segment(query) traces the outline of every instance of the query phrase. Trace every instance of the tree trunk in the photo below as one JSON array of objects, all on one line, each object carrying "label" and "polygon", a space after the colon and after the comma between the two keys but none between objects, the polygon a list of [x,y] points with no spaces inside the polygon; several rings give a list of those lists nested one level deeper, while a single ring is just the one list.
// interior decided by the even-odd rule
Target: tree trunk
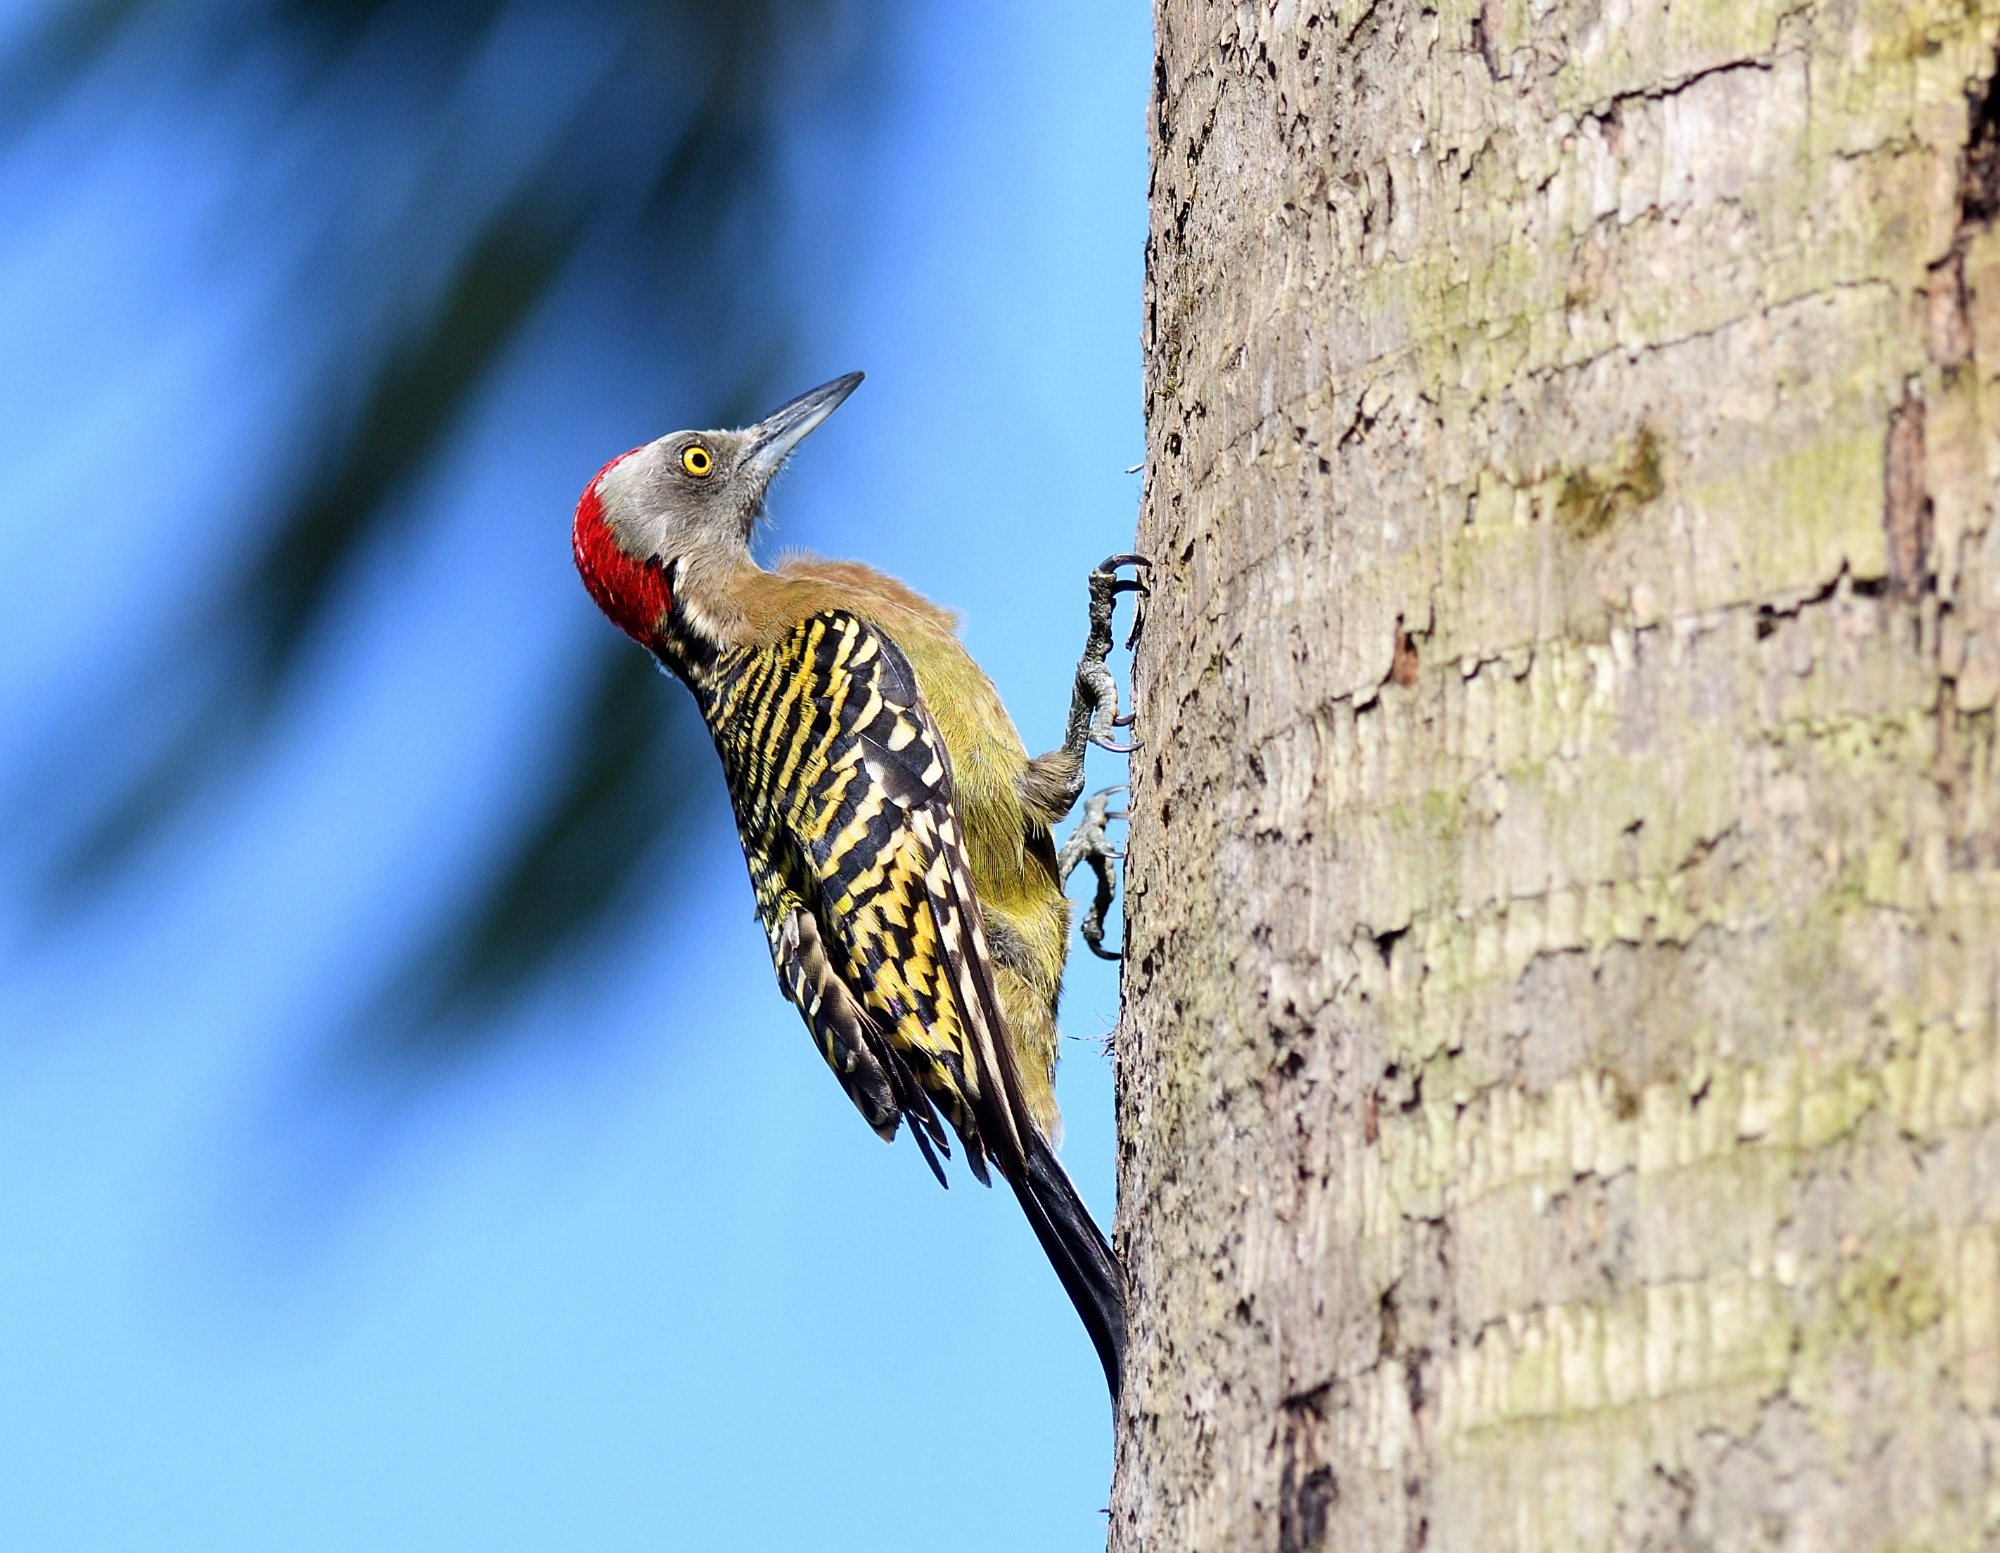
[{"label": "tree trunk", "polygon": [[1993,705],[2000,688],[2000,247],[1995,0],[1159,0],[1146,335],[1149,479],[1139,541],[1160,565],[1139,661],[1125,1016],[1119,1038],[1122,1239],[1135,1299],[1110,1539],[1115,1550],[1947,1549],[2000,1546],[1999,850]]}]

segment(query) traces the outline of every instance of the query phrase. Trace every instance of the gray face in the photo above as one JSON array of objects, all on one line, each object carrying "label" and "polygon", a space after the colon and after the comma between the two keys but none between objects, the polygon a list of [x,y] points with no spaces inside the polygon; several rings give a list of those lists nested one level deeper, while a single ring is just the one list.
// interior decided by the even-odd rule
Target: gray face
[{"label": "gray face", "polygon": [[842,402],[863,379],[859,372],[840,377],[792,400],[755,425],[739,430],[674,432],[627,455],[603,475],[598,489],[604,514],[622,548],[636,558],[680,559],[694,566],[742,556],[772,480],[794,448]]}]

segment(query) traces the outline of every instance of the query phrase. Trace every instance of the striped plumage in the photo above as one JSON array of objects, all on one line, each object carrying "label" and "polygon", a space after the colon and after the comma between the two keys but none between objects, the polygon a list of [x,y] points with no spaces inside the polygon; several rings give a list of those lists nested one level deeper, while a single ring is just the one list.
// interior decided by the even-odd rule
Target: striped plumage
[{"label": "striped plumage", "polygon": [[966,1143],[969,1164],[983,1178],[986,1155],[1017,1161],[1025,1152],[1016,1128],[1015,1066],[999,1049],[1008,1039],[959,825],[946,747],[922,701],[908,659],[883,631],[846,609],[832,609],[802,619],[771,642],[726,651],[692,682],[722,759],[756,896],[781,981],[803,1013],[845,1089],[878,1133],[893,1137],[899,1117],[908,1119],[921,1146],[944,1143],[934,1105]]},{"label": "striped plumage", "polygon": [[889,1139],[905,1121],[941,1182],[950,1126],[979,1180],[993,1167],[1009,1182],[1089,1329],[1116,1394],[1123,1346],[1123,1286],[1109,1248],[1054,1157],[1056,1019],[1069,920],[1049,828],[1073,802],[1077,757],[1060,753],[1031,761],[990,682],[959,644],[953,617],[886,576],[854,563],[793,559],[768,572],[751,561],[746,540],[777,462],[853,385],[842,379],[744,432],[683,433],[652,443],[601,471],[579,503],[574,536],[580,573],[607,614],[647,647],[693,691],[721,758],[758,907],[782,990],[799,1009],[821,1053],[868,1124]]}]

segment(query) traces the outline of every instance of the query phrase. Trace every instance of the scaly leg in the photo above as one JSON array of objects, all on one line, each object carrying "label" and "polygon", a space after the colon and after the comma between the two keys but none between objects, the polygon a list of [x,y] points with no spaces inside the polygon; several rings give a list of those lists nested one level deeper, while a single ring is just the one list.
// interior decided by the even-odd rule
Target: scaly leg
[{"label": "scaly leg", "polygon": [[[1089,631],[1076,674],[1065,740],[1059,748],[1031,761],[1023,789],[1024,802],[1051,825],[1072,811],[1082,793],[1086,750],[1093,744],[1114,753],[1131,754],[1140,743],[1119,744],[1112,730],[1131,725],[1131,716],[1120,711],[1116,683],[1105,664],[1113,643],[1112,623],[1119,594],[1137,594],[1138,605],[1124,645],[1129,649],[1135,644],[1143,624],[1143,602],[1149,591],[1142,574],[1152,566],[1144,556],[1125,554],[1108,557],[1090,575]],[[1114,861],[1123,855],[1108,839],[1108,822],[1126,817],[1126,811],[1109,809],[1110,795],[1125,790],[1121,786],[1094,794],[1058,855],[1058,877],[1064,884],[1077,868],[1089,865],[1097,886],[1081,927],[1087,945],[1098,957],[1117,960],[1121,954],[1103,947],[1105,919],[1115,897]],[[1128,566],[1134,575],[1121,575]]]},{"label": "scaly leg", "polygon": [[1105,920],[1115,896],[1113,864],[1124,852],[1111,844],[1107,832],[1108,821],[1128,818],[1128,811],[1109,809],[1110,796],[1126,790],[1123,785],[1099,791],[1085,802],[1084,813],[1057,855],[1059,877],[1065,882],[1078,867],[1088,865],[1095,879],[1093,898],[1079,929],[1088,947],[1099,959],[1121,960],[1123,951],[1104,949]]},{"label": "scaly leg", "polygon": [[[1118,595],[1133,592],[1141,601],[1125,643],[1128,649],[1136,642],[1143,622],[1143,600],[1149,591],[1141,573],[1152,565],[1144,556],[1126,554],[1109,557],[1090,574],[1089,633],[1077,670],[1064,742],[1055,750],[1031,760],[1022,796],[1032,810],[1052,825],[1072,811],[1083,791],[1085,753],[1092,743],[1114,753],[1132,754],[1139,744],[1119,744],[1112,730],[1130,725],[1130,717],[1120,713],[1116,684],[1105,662],[1113,644],[1112,623]],[[1134,568],[1134,576],[1121,576],[1125,567]]]},{"label": "scaly leg", "polygon": [[[1086,742],[1116,753],[1132,754],[1139,744],[1119,745],[1111,736],[1110,729],[1130,725],[1130,715],[1120,715],[1115,681],[1104,664],[1112,646],[1112,623],[1117,595],[1131,591],[1139,598],[1124,646],[1129,649],[1135,645],[1143,625],[1144,600],[1150,591],[1142,573],[1151,569],[1150,559],[1134,553],[1109,557],[1090,574],[1090,626],[1083,655],[1079,663],[1064,747],[1081,762]],[[1133,577],[1120,576],[1122,567],[1134,568]]]}]

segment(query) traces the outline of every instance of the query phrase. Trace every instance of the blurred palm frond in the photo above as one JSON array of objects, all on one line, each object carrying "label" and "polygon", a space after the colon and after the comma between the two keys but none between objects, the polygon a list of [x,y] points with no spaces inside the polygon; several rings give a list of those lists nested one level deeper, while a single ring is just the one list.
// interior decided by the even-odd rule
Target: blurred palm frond
[{"label": "blurred palm frond", "polygon": [[[717,425],[758,401],[784,351],[790,302],[770,275],[769,237],[779,222],[777,160],[790,113],[857,89],[846,38],[868,0],[486,0],[249,0],[194,8],[164,0],[79,0],[52,6],[0,53],[0,136],[18,137],[171,32],[197,35],[173,84],[191,104],[247,61],[279,61],[286,106],[265,142],[236,147],[242,192],[231,222],[284,222],[307,235],[276,305],[291,336],[312,341],[290,369],[296,408],[268,463],[246,476],[252,518],[142,662],[148,706],[173,709],[142,731],[78,719],[62,738],[115,744],[118,778],[85,805],[49,874],[51,899],[74,901],[117,881],[197,796],[227,790],[268,740],[368,555],[441,519],[422,484],[557,304],[595,310],[597,331],[659,361],[687,421]],[[393,1057],[478,1050],[484,1028],[604,932],[679,819],[674,805],[699,737],[634,650],[605,630],[579,663],[549,724],[563,730],[557,758],[477,883],[422,932],[367,1006],[365,1046]],[[669,386],[656,382],[632,421],[661,428]],[[534,513],[521,520],[560,529],[564,514]]]}]

